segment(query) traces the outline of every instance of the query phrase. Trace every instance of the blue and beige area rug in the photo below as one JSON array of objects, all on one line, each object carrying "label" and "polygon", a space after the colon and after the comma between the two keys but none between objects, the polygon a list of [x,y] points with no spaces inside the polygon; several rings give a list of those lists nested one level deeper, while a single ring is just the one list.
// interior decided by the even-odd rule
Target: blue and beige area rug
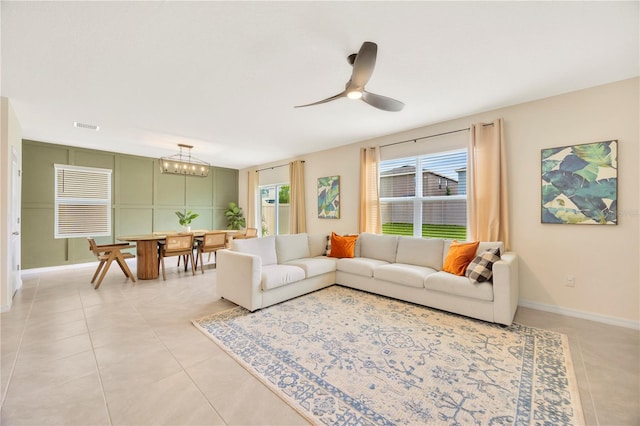
[{"label": "blue and beige area rug", "polygon": [[193,323],[241,364],[312,423],[332,425],[412,425],[416,424],[469,425],[542,424],[563,425],[584,424],[583,416],[566,336],[556,333],[515,324],[506,328],[338,286],[334,286],[252,313],[239,307],[198,320]]}]

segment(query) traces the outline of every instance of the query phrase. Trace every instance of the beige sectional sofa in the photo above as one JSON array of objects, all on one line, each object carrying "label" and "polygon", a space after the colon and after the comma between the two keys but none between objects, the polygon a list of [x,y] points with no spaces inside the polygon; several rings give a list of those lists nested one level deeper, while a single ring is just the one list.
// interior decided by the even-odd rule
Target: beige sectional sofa
[{"label": "beige sectional sofa", "polygon": [[366,291],[495,323],[510,325],[516,311],[519,293],[518,282],[518,258],[514,252],[505,252],[501,242],[481,242],[477,250],[478,254],[490,248],[501,248],[501,259],[493,265],[493,276],[490,282],[476,283],[466,277],[443,272],[442,268],[451,242],[443,239],[431,239],[363,233],[357,239],[354,257],[338,259],[324,256],[327,236],[302,234],[275,236],[233,241],[231,248],[217,252],[217,290],[220,296],[253,311],[335,284]]}]

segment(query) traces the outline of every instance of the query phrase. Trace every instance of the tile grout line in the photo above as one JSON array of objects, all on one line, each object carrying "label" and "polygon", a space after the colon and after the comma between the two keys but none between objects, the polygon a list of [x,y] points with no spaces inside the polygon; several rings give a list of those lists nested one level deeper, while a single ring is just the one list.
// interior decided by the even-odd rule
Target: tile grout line
[{"label": "tile grout line", "polygon": [[0,407],[3,408],[6,400],[11,383],[13,379],[14,374],[16,365],[21,352],[24,335],[26,331],[26,327],[31,315],[37,294],[39,290],[41,279],[39,274],[38,276],[36,287],[34,294],[31,300],[28,312],[23,324],[23,327],[16,352],[16,355],[13,361],[5,389],[2,396],[2,400],[0,404]]},{"label": "tile grout line", "polygon": [[580,360],[582,364],[582,368],[584,369],[584,374],[588,391],[589,397],[589,401],[593,409],[596,425],[600,425],[598,414],[592,392],[591,385],[589,378],[588,370],[585,363],[584,359],[584,355],[582,349],[582,342],[580,337],[576,338],[580,353]]},{"label": "tile grout line", "polygon": [[97,374],[104,403],[106,413],[109,421],[109,425],[113,426],[113,422],[109,408],[100,369],[95,352],[95,348],[90,329],[88,323],[86,315],[85,306],[81,294],[78,288],[78,296],[80,300],[82,308],[84,322],[87,329],[87,333],[90,343]]},{"label": "tile grout line", "polygon": [[135,305],[130,302],[128,298],[125,298],[129,304],[142,318],[146,325],[147,325],[154,335],[180,367],[182,370],[207,402],[213,410],[226,425],[230,425],[216,408],[205,394],[182,364],[175,356],[172,351],[168,348],[164,341],[158,334],[155,329],[151,326],[143,314],[139,311]]}]

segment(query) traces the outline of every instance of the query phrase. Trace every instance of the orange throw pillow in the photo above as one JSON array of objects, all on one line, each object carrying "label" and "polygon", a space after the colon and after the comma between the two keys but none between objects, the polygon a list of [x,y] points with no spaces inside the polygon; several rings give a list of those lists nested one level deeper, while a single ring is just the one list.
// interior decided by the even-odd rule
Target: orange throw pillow
[{"label": "orange throw pillow", "polygon": [[331,239],[331,250],[328,257],[343,258],[354,258],[355,246],[358,235],[352,236],[341,236],[332,232]]},{"label": "orange throw pillow", "polygon": [[443,266],[443,271],[451,273],[463,277],[468,266],[475,257],[477,249],[479,245],[479,241],[468,243],[459,243],[454,240],[451,244]]}]

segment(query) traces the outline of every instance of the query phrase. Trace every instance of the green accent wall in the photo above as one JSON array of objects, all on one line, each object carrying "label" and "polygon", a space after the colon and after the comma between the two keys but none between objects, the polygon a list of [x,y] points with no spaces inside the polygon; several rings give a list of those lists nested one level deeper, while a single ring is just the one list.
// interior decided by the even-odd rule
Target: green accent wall
[{"label": "green accent wall", "polygon": [[32,141],[23,139],[22,156],[22,268],[27,269],[90,262],[97,260],[90,251],[86,238],[54,239],[54,163],[112,169],[112,233],[110,237],[96,237],[97,244],[108,244],[116,241],[114,237],[135,234],[144,234],[156,231],[181,230],[175,211],[188,209],[201,215],[190,224],[193,229],[226,229],[227,224],[224,212],[230,202],[238,202],[238,170],[211,166],[209,174],[206,178],[161,174],[157,159]]}]

